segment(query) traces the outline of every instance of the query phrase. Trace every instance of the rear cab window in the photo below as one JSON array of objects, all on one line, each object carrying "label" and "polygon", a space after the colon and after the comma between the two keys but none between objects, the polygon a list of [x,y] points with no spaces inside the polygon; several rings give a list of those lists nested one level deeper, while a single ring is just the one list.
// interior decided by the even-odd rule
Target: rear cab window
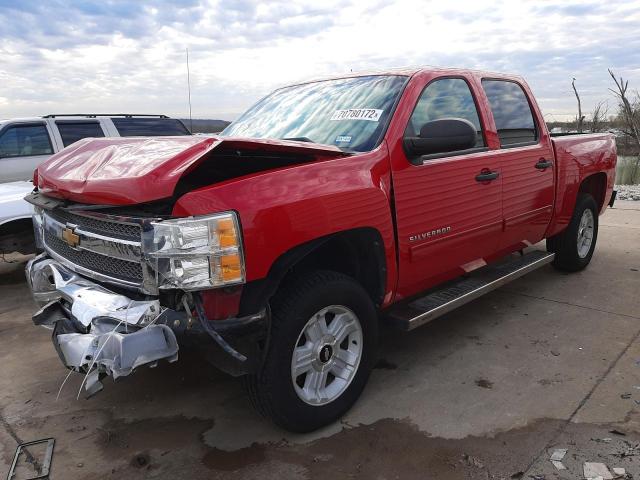
[{"label": "rear cab window", "polygon": [[183,136],[191,134],[180,120],[168,118],[147,118],[113,117],[111,119],[120,136],[124,137],[143,136]]},{"label": "rear cab window", "polygon": [[482,79],[482,85],[490,105],[502,149],[536,144],[538,140],[538,132],[529,101],[522,87],[514,81],[506,80]]},{"label": "rear cab window", "polygon": [[8,126],[0,132],[0,158],[28,157],[30,156],[49,155],[53,154],[53,150],[50,138],[45,124],[20,124]]},{"label": "rear cab window", "polygon": [[84,138],[96,138],[105,136],[99,121],[75,121],[71,120],[67,121],[55,121],[64,146],[64,148]]}]

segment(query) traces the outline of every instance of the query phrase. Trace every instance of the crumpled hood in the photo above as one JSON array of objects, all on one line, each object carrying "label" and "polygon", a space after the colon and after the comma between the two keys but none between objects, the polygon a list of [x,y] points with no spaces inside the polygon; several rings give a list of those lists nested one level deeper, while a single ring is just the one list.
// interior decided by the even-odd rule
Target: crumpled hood
[{"label": "crumpled hood", "polygon": [[302,142],[208,136],[181,136],[177,137],[142,137],[85,139],[77,142],[53,156],[37,168],[37,184],[40,191],[45,194],[78,202],[111,205],[126,205],[150,202],[172,196],[177,183],[183,175],[205,158],[209,152],[221,146],[276,153],[297,153],[316,156],[340,156],[345,154],[337,147]]}]

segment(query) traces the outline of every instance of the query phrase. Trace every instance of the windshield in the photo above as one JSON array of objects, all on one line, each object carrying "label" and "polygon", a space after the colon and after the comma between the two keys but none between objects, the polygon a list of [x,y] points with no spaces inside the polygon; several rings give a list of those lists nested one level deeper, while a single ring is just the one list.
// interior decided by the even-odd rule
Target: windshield
[{"label": "windshield", "polygon": [[305,141],[336,146],[345,150],[362,152],[371,150],[377,146],[391,116],[392,110],[406,80],[405,76],[381,76],[377,75],[324,81],[287,87],[274,92],[256,104],[223,131],[221,135],[257,138],[269,138]]}]

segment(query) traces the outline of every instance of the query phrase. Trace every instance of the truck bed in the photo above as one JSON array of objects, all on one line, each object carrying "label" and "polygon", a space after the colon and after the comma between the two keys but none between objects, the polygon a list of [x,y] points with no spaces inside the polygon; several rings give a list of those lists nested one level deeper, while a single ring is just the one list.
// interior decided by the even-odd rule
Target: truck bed
[{"label": "truck bed", "polygon": [[554,218],[548,232],[547,237],[557,233],[566,227],[570,220],[582,180],[593,175],[594,180],[598,179],[599,188],[596,200],[602,212],[606,207],[612,194],[615,179],[616,155],[616,148],[614,136],[608,133],[589,133],[585,134],[553,134],[551,139],[556,161],[556,168],[555,175],[556,203],[554,207]]}]

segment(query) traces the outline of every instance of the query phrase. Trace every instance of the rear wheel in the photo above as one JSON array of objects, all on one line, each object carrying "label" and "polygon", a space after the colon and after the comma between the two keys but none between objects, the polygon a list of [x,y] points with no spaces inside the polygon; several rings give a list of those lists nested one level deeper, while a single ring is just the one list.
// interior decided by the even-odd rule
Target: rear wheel
[{"label": "rear wheel", "polygon": [[572,272],[582,270],[590,263],[596,244],[598,229],[598,210],[596,202],[591,195],[584,193],[578,195],[575,209],[570,223],[564,231],[553,237],[547,239],[547,249],[555,253],[554,266],[560,270]]},{"label": "rear wheel", "polygon": [[261,374],[247,377],[247,385],[252,401],[258,410],[286,429],[298,432],[307,432],[329,424],[344,414],[355,402],[364,388],[373,365],[377,343],[377,315],[373,303],[362,287],[350,277],[331,271],[317,271],[297,278],[282,289],[272,303],[272,329],[270,343]]}]

